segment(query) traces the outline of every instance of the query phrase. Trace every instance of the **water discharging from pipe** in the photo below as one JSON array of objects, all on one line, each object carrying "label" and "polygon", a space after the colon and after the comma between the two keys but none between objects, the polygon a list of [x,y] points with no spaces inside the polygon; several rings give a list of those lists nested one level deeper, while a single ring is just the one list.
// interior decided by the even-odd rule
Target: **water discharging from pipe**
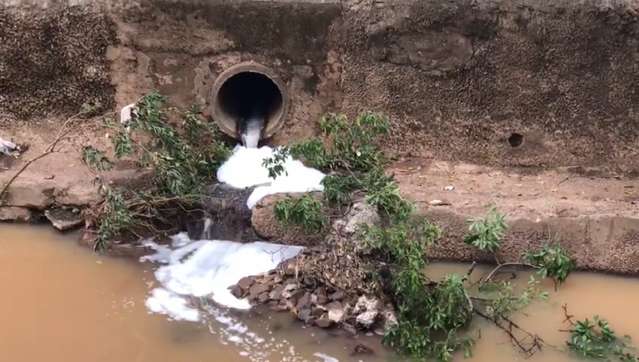
[{"label": "water discharging from pipe", "polygon": [[287,117],[290,102],[286,85],[272,69],[253,62],[248,62],[233,66],[218,76],[214,84],[211,95],[211,114],[221,131],[232,137],[239,139],[246,147],[257,148],[260,139],[266,139],[272,137],[283,125]]},{"label": "water discharging from pipe", "polygon": [[242,120],[240,127],[241,140],[243,145],[248,148],[257,148],[262,132],[264,125],[264,116],[256,115],[251,117],[246,120]]}]

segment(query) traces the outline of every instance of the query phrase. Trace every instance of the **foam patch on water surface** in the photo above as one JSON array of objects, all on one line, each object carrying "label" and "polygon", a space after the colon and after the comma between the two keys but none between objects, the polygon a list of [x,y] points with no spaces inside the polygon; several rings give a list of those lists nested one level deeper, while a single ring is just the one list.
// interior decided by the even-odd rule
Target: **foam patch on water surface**
[{"label": "foam patch on water surface", "polygon": [[231,156],[217,171],[217,180],[236,188],[244,188],[257,186],[247,200],[247,205],[250,209],[265,196],[278,193],[323,191],[322,181],[325,175],[318,170],[305,166],[302,162],[293,159],[289,156],[284,163],[283,166],[286,171],[275,179],[269,177],[268,170],[262,165],[264,160],[273,156],[275,150],[266,146],[259,148],[249,148],[237,145]]},{"label": "foam patch on water surface", "polygon": [[[304,248],[263,242],[256,242],[244,244],[230,241],[204,240],[191,242],[184,232],[173,237],[172,246],[163,246],[149,241],[146,245],[153,248],[157,253],[143,257],[140,261],[149,261],[164,264],[155,271],[155,277],[162,287],[154,289],[146,304],[150,311],[169,315],[172,319],[196,321],[200,319],[199,313],[188,305],[188,297],[209,297],[221,305],[237,309],[249,309],[250,305],[247,300],[234,297],[228,288],[244,277],[263,273],[273,269],[280,263],[297,255]],[[198,315],[194,317],[194,310]]]},{"label": "foam patch on water surface", "polygon": [[200,312],[196,309],[189,306],[188,301],[183,297],[163,288],[156,288],[152,290],[150,298],[144,303],[151,312],[170,316],[173,320],[181,320],[195,322],[200,321]]}]

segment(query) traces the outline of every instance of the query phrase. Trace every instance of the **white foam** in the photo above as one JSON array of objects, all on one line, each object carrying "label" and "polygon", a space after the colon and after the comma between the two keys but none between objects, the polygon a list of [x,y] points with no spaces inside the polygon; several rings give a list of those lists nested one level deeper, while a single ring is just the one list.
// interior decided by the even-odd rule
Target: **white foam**
[{"label": "white foam", "polygon": [[304,248],[300,247],[260,242],[256,242],[244,244],[230,241],[202,240],[187,243],[188,238],[184,232],[173,237],[173,247],[161,246],[151,242],[147,242],[157,253],[143,257],[140,261],[150,261],[165,264],[156,270],[155,277],[163,287],[155,289],[147,302],[149,309],[154,312],[166,314],[175,319],[186,320],[197,320],[193,315],[193,308],[188,307],[187,297],[209,297],[219,304],[236,309],[247,309],[251,307],[248,301],[234,297],[228,288],[238,282],[242,277],[260,274],[273,269],[280,263],[297,255]]},{"label": "white foam", "polygon": [[285,172],[275,179],[269,177],[268,170],[262,164],[264,159],[272,157],[274,152],[272,148],[266,146],[259,148],[249,148],[241,146],[236,146],[231,157],[218,169],[217,174],[218,180],[236,188],[244,188],[257,186],[247,200],[247,205],[250,209],[265,196],[278,193],[323,191],[322,181],[325,175],[318,170],[304,166],[300,161],[288,157],[283,165]]},{"label": "white foam", "polygon": [[324,362],[339,362],[339,360],[338,359],[326,354],[319,352],[317,352],[312,355],[319,358]]},{"label": "white foam", "polygon": [[175,320],[182,320],[196,322],[200,320],[200,314],[198,310],[193,308],[188,305],[188,301],[182,296],[180,296],[164,288],[156,288],[151,291],[151,296],[146,300],[145,304],[150,312],[166,315]]}]

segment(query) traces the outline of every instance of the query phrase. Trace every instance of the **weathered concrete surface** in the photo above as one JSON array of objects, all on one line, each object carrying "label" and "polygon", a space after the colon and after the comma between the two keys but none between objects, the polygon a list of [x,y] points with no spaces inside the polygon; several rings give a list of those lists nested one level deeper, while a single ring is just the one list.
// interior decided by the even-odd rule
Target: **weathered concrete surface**
[{"label": "weathered concrete surface", "polygon": [[36,4],[32,1],[13,0],[0,7],[1,112],[9,117],[24,117],[40,113],[72,112],[85,102],[100,102],[102,109],[129,104],[151,89],[159,89],[179,105],[197,103],[205,107],[211,103],[210,93],[214,78],[230,66],[245,61],[256,61],[274,69],[287,82],[293,103],[286,127],[273,141],[284,142],[314,134],[316,121],[321,113],[332,110],[355,114],[364,108],[388,112],[395,127],[385,147],[398,153],[501,166],[543,169],[558,166],[607,166],[625,174],[639,174],[639,113],[635,110],[639,99],[639,7],[635,1],[455,0],[232,1],[72,1],[47,1]]},{"label": "weathered concrete surface", "polygon": [[81,7],[64,7],[41,10],[34,8],[30,10],[17,11],[12,7],[3,7],[0,1],[0,126],[11,120],[42,116],[48,114],[77,113],[83,104],[89,104],[95,107],[97,111],[107,111],[112,109],[114,105],[113,99],[114,89],[106,56],[107,47],[115,42],[115,28],[106,14],[88,11]]},{"label": "weathered concrete surface", "polygon": [[[110,150],[109,129],[101,126],[96,127],[92,121],[78,120],[68,127],[69,133],[62,137],[53,152],[32,163],[17,176],[9,186],[0,206],[0,221],[29,221],[49,209],[56,209],[61,206],[82,209],[101,200],[99,189],[102,184],[130,187],[148,182],[150,173],[143,169],[138,169],[125,162],[116,163],[114,170],[100,172],[90,169],[82,160],[81,151],[84,146],[91,145],[104,150]],[[60,123],[56,119],[35,124],[18,122],[0,130],[1,135],[26,146],[27,150],[17,158],[0,154],[0,165],[6,163],[10,167],[0,168],[0,190],[6,185],[27,162],[43,154],[48,147],[61,132]],[[108,156],[114,159],[111,152],[107,152]]]},{"label": "weathered concrete surface", "polygon": [[[413,160],[396,163],[391,170],[395,175],[404,196],[416,202],[420,212],[442,228],[443,236],[439,243],[428,252],[431,257],[439,259],[494,262],[492,255],[482,254],[462,242],[469,226],[468,219],[485,215],[489,206],[493,205],[506,216],[510,227],[499,253],[501,260],[517,261],[526,251],[539,249],[544,243],[560,243],[573,255],[581,269],[639,274],[639,181],[597,176],[584,170],[557,170],[528,175],[488,167],[444,162],[420,162]],[[431,206],[431,200],[443,200],[449,205]]]}]

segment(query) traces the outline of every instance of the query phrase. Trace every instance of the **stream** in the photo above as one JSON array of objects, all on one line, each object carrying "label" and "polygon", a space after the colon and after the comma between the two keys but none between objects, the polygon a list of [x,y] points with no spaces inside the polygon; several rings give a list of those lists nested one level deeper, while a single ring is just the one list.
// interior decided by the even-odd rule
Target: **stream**
[{"label": "stream", "polygon": [[[3,361],[28,362],[42,361],[59,362],[136,362],[255,361],[397,361],[398,357],[380,346],[378,337],[366,336],[350,337],[336,331],[305,327],[286,313],[276,313],[265,310],[233,311],[211,304],[200,306],[213,317],[197,322],[173,321],[163,315],[150,313],[144,303],[158,284],[153,273],[157,265],[100,256],[77,244],[77,234],[60,234],[45,226],[0,224],[0,282],[5,288],[0,303],[0,356]],[[575,273],[555,293],[551,283],[544,284],[550,292],[549,301],[532,304],[517,320],[523,326],[541,336],[559,350],[547,349],[527,361],[576,361],[562,350],[567,334],[558,330],[567,328],[561,307],[566,302],[572,315],[580,319],[597,314],[607,319],[620,335],[627,334],[639,341],[639,313],[635,313],[636,303],[639,298],[639,279],[589,273]],[[513,349],[507,337],[492,327],[478,320],[481,331],[471,361],[500,362],[527,360]],[[463,264],[436,263],[429,267],[428,274],[434,278],[452,272],[465,272],[468,266]],[[372,348],[376,354],[351,356],[353,349],[360,343]],[[518,278],[525,283],[527,275]]]}]

